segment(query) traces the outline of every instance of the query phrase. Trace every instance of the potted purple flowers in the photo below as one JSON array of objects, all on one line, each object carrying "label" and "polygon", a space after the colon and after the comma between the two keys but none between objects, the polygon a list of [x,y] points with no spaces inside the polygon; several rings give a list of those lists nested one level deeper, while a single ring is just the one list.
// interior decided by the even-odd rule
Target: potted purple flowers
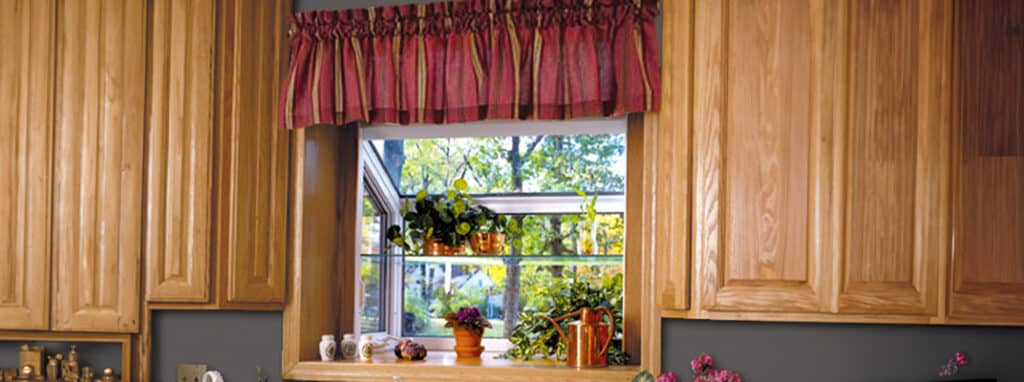
[{"label": "potted purple flowers", "polygon": [[474,307],[462,307],[456,312],[451,312],[445,315],[446,323],[445,328],[452,328],[456,344],[454,349],[459,358],[477,358],[485,350],[481,343],[485,328],[490,328],[491,324],[486,318],[482,316],[478,308]]}]

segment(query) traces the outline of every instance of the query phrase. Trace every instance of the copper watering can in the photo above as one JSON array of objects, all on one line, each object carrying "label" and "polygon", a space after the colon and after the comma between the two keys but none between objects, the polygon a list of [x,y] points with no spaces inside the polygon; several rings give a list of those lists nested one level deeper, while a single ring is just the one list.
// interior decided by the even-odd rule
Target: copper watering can
[{"label": "copper watering can", "polygon": [[[553,319],[543,315],[539,316],[552,323],[565,343],[568,349],[568,357],[567,362],[568,366],[582,368],[607,367],[607,353],[612,337],[615,321],[614,317],[608,308],[601,306],[596,308],[585,307],[574,312]],[[563,332],[558,322],[574,317],[579,317],[579,321],[575,321],[569,324],[569,336]],[[611,324],[601,322],[601,314],[607,315],[610,320]]]}]

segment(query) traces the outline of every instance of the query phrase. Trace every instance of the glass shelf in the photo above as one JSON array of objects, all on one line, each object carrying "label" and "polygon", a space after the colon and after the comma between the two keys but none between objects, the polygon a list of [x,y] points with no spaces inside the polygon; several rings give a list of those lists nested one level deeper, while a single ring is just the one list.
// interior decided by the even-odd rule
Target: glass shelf
[{"label": "glass shelf", "polygon": [[455,264],[478,265],[503,265],[510,262],[518,261],[520,265],[592,265],[619,266],[623,265],[623,255],[466,255],[450,256],[387,254],[362,254],[361,257],[367,259],[402,259],[408,264]]}]

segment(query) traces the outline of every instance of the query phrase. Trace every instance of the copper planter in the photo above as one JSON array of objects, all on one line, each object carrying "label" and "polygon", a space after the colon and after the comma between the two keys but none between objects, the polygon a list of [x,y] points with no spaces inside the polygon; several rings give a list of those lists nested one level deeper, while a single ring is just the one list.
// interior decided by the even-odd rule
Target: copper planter
[{"label": "copper planter", "polygon": [[441,256],[447,256],[460,255],[465,252],[465,245],[452,246],[446,245],[435,239],[428,239],[424,241],[422,251],[424,255]]},{"label": "copper planter", "polygon": [[470,235],[470,246],[475,254],[486,255],[496,255],[504,252],[504,245],[507,238],[505,234],[497,233],[474,233]]}]

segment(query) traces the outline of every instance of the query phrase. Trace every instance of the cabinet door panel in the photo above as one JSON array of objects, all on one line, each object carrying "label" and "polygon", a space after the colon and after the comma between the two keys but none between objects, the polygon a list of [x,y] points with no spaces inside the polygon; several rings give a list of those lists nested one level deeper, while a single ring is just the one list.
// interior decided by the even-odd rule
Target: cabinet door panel
[{"label": "cabinet door panel", "polygon": [[835,11],[827,1],[703,1],[696,3],[695,76],[695,245],[702,307],[708,310],[737,311],[816,311],[824,310],[825,296],[823,270],[828,268],[816,238],[821,215],[824,181],[820,171],[828,166],[819,144],[823,133],[821,119],[829,114],[818,97],[822,80],[832,73],[823,63],[826,18]]},{"label": "cabinet door panel", "polygon": [[844,194],[844,245],[841,255],[841,284],[838,310],[845,313],[914,314],[936,314],[938,298],[938,262],[948,251],[948,184],[949,112],[944,102],[949,96],[948,47],[950,43],[951,21],[947,1],[853,1],[851,8],[849,67],[849,121],[845,128],[844,170],[841,189]]},{"label": "cabinet door panel", "polygon": [[956,184],[956,222],[950,313],[954,319],[977,322],[1024,323],[1024,100],[1024,12],[1024,3],[1013,1],[982,0],[957,2],[956,92],[954,100],[958,180]]},{"label": "cabinet door panel", "polygon": [[209,295],[210,252],[212,188],[213,90],[213,55],[216,11],[214,2],[203,0],[157,0],[152,2],[150,29],[150,62],[148,94],[147,208],[146,213],[147,298],[151,301],[190,302],[207,302]]},{"label": "cabinet door panel", "polygon": [[53,329],[77,331],[132,332],[138,330],[138,316],[142,210],[142,182],[145,64],[145,10],[143,2],[131,0],[60,1],[58,10],[56,133],[54,203],[54,299]]},{"label": "cabinet door panel", "polygon": [[5,56],[0,62],[0,129],[0,209],[0,314],[0,329],[46,329],[48,325],[51,196],[50,192],[51,172],[53,97],[53,31],[55,23],[55,2],[42,0],[15,0],[0,2],[0,47]]},{"label": "cabinet door panel", "polygon": [[[218,50],[221,59],[218,73],[221,86],[219,100],[221,120],[218,127],[216,192],[217,202],[217,256],[222,268],[220,272],[226,303],[279,303],[284,301],[285,283],[286,220],[288,172],[289,136],[287,131],[277,128],[277,96],[287,47],[282,39],[287,1],[277,0],[254,3],[228,0],[222,3],[220,25],[222,25]],[[255,61],[251,57],[263,57]]]}]

